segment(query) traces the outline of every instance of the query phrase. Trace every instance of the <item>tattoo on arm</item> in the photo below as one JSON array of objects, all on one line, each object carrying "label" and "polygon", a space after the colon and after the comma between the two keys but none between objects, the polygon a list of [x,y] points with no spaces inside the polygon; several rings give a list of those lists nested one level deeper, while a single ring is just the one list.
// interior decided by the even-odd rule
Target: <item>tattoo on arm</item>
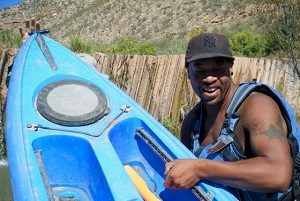
[{"label": "tattoo on arm", "polygon": [[279,124],[278,126],[274,126],[272,123],[267,130],[262,132],[261,134],[267,135],[270,139],[276,139],[285,138],[285,135],[284,130],[279,127]]},{"label": "tattoo on arm", "polygon": [[259,122],[255,122],[253,128],[250,130],[254,131],[254,135],[265,135],[269,137],[269,139],[286,139],[286,135],[284,127],[285,122],[282,117],[278,117],[278,120],[276,125],[275,125],[272,123],[270,124],[268,128],[264,130],[260,130],[258,123]]}]

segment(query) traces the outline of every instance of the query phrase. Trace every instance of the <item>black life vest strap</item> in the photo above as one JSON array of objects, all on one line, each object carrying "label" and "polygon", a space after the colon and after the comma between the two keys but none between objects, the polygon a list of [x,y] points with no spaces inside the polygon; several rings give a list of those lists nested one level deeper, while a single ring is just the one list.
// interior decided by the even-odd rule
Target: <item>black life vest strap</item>
[{"label": "black life vest strap", "polygon": [[193,149],[194,136],[195,132],[194,133],[196,122],[199,121],[199,115],[201,112],[202,108],[202,104],[200,101],[185,117],[182,123],[181,130],[181,134],[180,139],[183,144],[190,150],[192,151]]},{"label": "black life vest strap", "polygon": [[[230,128],[230,122],[233,117],[239,114],[236,113],[236,112],[242,103],[257,86],[258,85],[254,82],[250,82],[252,83],[244,83],[240,84],[234,93],[230,103],[226,111],[225,115],[225,119],[223,124],[223,128],[225,128],[229,136],[230,135],[233,139],[233,145],[235,146],[236,150],[240,155],[244,156],[244,152],[242,148],[242,146],[239,140],[235,134],[233,129]],[[232,157],[232,155],[228,148],[223,151],[223,153],[228,160],[234,161],[239,160],[235,157]]]},{"label": "black life vest strap", "polygon": [[256,86],[256,85],[252,84],[255,82],[250,82],[252,83],[244,83],[240,84],[234,93],[231,101],[228,107],[225,115],[225,119],[224,124],[227,119],[227,121],[229,120],[228,117],[231,117],[236,111],[244,100],[253,90]]}]

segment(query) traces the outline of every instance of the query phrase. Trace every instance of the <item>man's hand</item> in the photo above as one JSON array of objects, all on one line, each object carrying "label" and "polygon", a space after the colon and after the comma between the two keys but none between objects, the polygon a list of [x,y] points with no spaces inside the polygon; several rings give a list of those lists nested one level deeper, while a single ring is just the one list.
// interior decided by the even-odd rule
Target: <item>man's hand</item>
[{"label": "man's hand", "polygon": [[25,42],[29,36],[30,31],[31,32],[40,30],[40,23],[33,18],[31,20],[27,19],[27,21],[26,19],[24,23],[25,25],[25,29],[24,31],[22,27],[19,27],[19,32],[22,38],[22,41]]},{"label": "man's hand", "polygon": [[197,184],[201,178],[200,179],[200,175],[199,164],[200,160],[184,159],[180,159],[170,162],[166,163],[166,167],[165,172],[166,178],[164,184],[165,188],[183,188],[188,189],[186,188],[191,188]]}]

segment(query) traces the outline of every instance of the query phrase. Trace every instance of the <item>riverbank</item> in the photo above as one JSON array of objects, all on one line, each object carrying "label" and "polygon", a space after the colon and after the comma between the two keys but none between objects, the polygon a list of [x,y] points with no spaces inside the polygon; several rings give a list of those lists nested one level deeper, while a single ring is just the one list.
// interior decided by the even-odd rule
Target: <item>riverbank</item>
[{"label": "riverbank", "polygon": [[0,159],[0,201],[13,201],[11,189],[10,183],[9,176],[8,164],[6,160]]}]

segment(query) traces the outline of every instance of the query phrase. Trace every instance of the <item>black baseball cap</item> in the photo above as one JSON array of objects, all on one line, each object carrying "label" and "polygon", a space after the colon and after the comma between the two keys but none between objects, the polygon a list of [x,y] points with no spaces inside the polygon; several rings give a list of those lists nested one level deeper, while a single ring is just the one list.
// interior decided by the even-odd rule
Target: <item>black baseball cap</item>
[{"label": "black baseball cap", "polygon": [[225,36],[220,34],[212,33],[204,33],[194,37],[189,41],[188,46],[186,51],[185,60],[186,64],[191,61],[207,58],[222,57],[227,58],[233,61],[234,59],[231,50],[228,38]]}]

